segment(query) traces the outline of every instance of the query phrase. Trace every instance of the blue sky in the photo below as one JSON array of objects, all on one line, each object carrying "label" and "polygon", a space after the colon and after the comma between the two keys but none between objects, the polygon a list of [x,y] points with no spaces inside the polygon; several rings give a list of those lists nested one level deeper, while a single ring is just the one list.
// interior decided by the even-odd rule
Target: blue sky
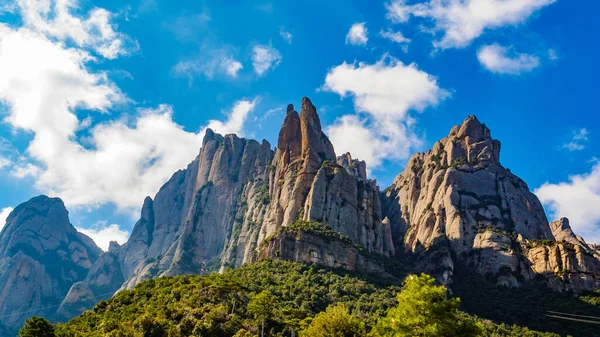
[{"label": "blue sky", "polygon": [[62,197],[69,208],[72,224],[83,229],[105,247],[109,239],[125,240],[137,217],[144,195],[153,195],[175,170],[185,167],[199,151],[203,130],[209,126],[223,133],[234,132],[249,138],[266,139],[274,145],[287,103],[299,105],[302,96],[309,96],[319,111],[324,126],[339,154],[350,149],[354,156],[367,160],[371,175],[384,189],[400,171],[411,154],[426,149],[472,113],[491,128],[493,137],[502,141],[501,162],[528,183],[544,203],[551,219],[568,215],[572,226],[589,241],[600,242],[600,166],[597,161],[600,126],[597,115],[600,48],[596,42],[600,26],[594,15],[600,8],[597,2],[576,3],[564,0],[332,1],[273,2],[263,1],[131,1],[24,0],[0,4],[0,170],[0,208],[5,217],[10,208],[40,193]]}]

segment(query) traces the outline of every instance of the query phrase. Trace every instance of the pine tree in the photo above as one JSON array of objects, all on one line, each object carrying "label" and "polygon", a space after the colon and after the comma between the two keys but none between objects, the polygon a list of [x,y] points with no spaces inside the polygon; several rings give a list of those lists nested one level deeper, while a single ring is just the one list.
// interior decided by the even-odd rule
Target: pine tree
[{"label": "pine tree", "polygon": [[254,296],[248,304],[247,310],[252,316],[261,322],[261,337],[264,337],[264,331],[266,320],[271,317],[275,308],[275,304],[276,300],[271,292],[266,290]]},{"label": "pine tree", "polygon": [[34,316],[28,319],[27,319],[23,327],[19,330],[18,335],[20,337],[55,337],[54,326],[49,322],[45,319],[41,317]]},{"label": "pine tree", "polygon": [[411,275],[405,279],[402,291],[396,296],[399,303],[398,307],[390,309],[386,318],[382,319],[374,328],[373,335],[380,337],[463,337],[480,336],[482,328],[481,324],[459,312],[460,299],[456,298],[447,299],[446,288],[442,286],[436,286],[435,281],[431,276],[424,274],[419,276]]}]

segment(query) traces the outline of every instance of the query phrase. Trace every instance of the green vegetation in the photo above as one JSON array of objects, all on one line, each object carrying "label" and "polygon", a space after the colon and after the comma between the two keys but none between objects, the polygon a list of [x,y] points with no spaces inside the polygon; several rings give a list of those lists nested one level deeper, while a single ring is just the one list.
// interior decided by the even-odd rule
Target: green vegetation
[{"label": "green vegetation", "polygon": [[258,198],[264,205],[268,205],[270,202],[271,201],[268,187],[268,184],[264,184],[259,188],[257,192]]},{"label": "green vegetation", "polygon": [[[496,336],[544,336],[527,330],[521,327],[543,331],[557,333],[563,336],[569,335],[576,336],[597,336],[597,325],[556,319],[546,316],[548,311],[552,311],[591,316],[600,316],[600,307],[594,307],[593,302],[600,303],[600,294],[593,293],[585,297],[579,298],[568,292],[561,293],[548,288],[545,283],[545,278],[541,276],[537,279],[526,283],[517,288],[511,288],[496,286],[494,275],[483,276],[475,273],[469,268],[461,264],[456,264],[452,288],[455,295],[461,298],[461,309],[471,314],[497,322],[503,322],[509,325],[503,326],[495,324],[486,330],[492,332],[496,331]],[[501,332],[507,329],[512,330],[511,334]]]},{"label": "green vegetation", "polygon": [[43,318],[34,316],[28,319],[27,319],[24,325],[20,330],[18,334],[19,337],[54,337],[55,335],[54,326]]},{"label": "green vegetation", "polygon": [[424,166],[423,167],[424,163],[423,160],[419,158],[415,158],[412,163],[411,169],[414,174],[417,175],[423,170]]},{"label": "green vegetation", "polygon": [[475,319],[465,315],[461,315],[459,311],[460,299],[456,298],[447,299],[447,289],[443,286],[435,285],[435,281],[430,275],[422,274],[420,276],[412,275],[406,278],[403,284],[403,289],[397,296],[398,306],[389,310],[386,317],[378,322],[374,328],[373,335],[378,336],[410,337],[414,336],[429,337],[462,337],[481,336],[483,332],[483,325]]},{"label": "green vegetation", "polygon": [[464,336],[477,332],[481,336],[556,336],[533,332],[526,329],[484,321],[458,311],[460,300],[448,297],[444,288],[435,285],[432,278],[425,275],[409,277],[401,288],[396,284],[346,272],[337,271],[299,263],[276,260],[264,260],[258,263],[244,266],[238,269],[200,277],[189,275],[161,278],[145,281],[137,285],[134,290],[122,291],[109,300],[99,302],[95,308],[68,322],[44,330],[50,333],[46,335],[23,335],[39,323],[30,322],[21,330],[22,336],[55,336],[59,337],[102,336],[157,336],[180,337],[185,336],[244,337],[269,336],[359,337],[404,336],[456,336],[460,332]]},{"label": "green vegetation", "polygon": [[293,223],[291,225],[279,228],[272,236],[267,237],[264,241],[267,242],[280,235],[285,232],[290,233],[297,233],[304,232],[313,234],[326,239],[331,239],[341,241],[352,245],[352,241],[347,237],[332,229],[329,225],[318,222],[312,222],[298,219]]},{"label": "green vegetation", "polygon": [[452,167],[457,168],[461,166],[466,164],[467,162],[467,161],[466,157],[459,157],[455,159],[451,165]]},{"label": "green vegetation", "polygon": [[328,337],[332,336],[339,337],[355,337],[366,336],[366,330],[363,322],[355,316],[351,315],[346,307],[342,304],[337,304],[335,305],[330,305],[325,312],[322,312],[316,315],[308,327],[308,328],[301,332],[300,336],[313,337]]}]

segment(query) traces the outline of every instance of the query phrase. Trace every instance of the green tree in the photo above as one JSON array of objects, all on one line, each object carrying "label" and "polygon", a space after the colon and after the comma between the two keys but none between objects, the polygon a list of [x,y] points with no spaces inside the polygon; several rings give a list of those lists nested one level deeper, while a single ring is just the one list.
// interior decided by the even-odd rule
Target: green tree
[{"label": "green tree", "polygon": [[342,304],[328,306],[325,312],[321,312],[315,316],[311,323],[306,329],[301,332],[300,336],[313,337],[361,337],[366,335],[365,330],[364,323],[354,316],[351,315],[346,307]]},{"label": "green tree", "polygon": [[402,291],[397,295],[398,306],[389,310],[387,316],[378,322],[373,331],[373,336],[390,337],[462,337],[479,336],[482,332],[481,324],[459,312],[460,299],[456,298],[447,299],[445,286],[435,286],[435,281],[430,275],[423,274],[419,276],[411,275],[404,280]]},{"label": "green tree", "polygon": [[266,320],[270,318],[274,312],[276,299],[269,290],[265,290],[260,293],[252,297],[252,298],[248,304],[247,310],[253,317],[261,322],[261,337],[264,337],[264,332],[265,324]]},{"label": "green tree", "polygon": [[28,319],[27,319],[23,327],[19,330],[18,335],[20,337],[55,337],[54,326],[49,322],[45,319],[41,317],[34,316]]}]

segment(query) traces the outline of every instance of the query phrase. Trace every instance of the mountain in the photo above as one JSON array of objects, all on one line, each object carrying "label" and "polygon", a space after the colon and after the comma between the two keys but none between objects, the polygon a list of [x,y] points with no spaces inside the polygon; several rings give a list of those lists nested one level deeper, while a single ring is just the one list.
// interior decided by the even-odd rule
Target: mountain
[{"label": "mountain", "polygon": [[[113,257],[100,256],[86,282],[106,288],[107,283],[98,280],[112,280],[115,288],[130,289],[142,280],[159,276],[179,275],[187,273],[200,274],[229,267],[238,267],[247,262],[277,254],[273,250],[279,250],[282,258],[308,262],[319,262],[329,265],[364,271],[381,271],[381,267],[369,261],[354,245],[360,245],[366,251],[391,257],[394,253],[390,228],[382,220],[379,192],[375,182],[367,179],[365,163],[353,160],[349,154],[336,158],[332,144],[323,132],[316,109],[308,98],[304,98],[300,115],[290,104],[279,135],[277,147],[274,152],[269,143],[242,139],[233,134],[222,136],[207,129],[199,156],[184,170],[178,171],[159,191],[154,199],[146,198],[139,221],[135,225],[129,241],[109,254]],[[308,233],[301,237],[291,236],[280,230],[298,222],[327,224],[327,228],[343,237],[338,246],[333,246]]]},{"label": "mountain", "polygon": [[448,136],[435,143],[431,150],[413,155],[404,171],[396,177],[392,185],[384,194],[385,213],[397,234],[394,242],[406,252],[412,255],[418,269],[430,273],[447,284],[451,284],[454,266],[458,263],[466,264],[480,274],[493,274],[498,284],[515,287],[540,275],[545,275],[550,286],[557,290],[588,291],[600,287],[600,256],[579,237],[574,235],[566,219],[549,224],[540,201],[529,189],[526,183],[500,164],[500,141],[492,139],[490,130],[471,115],[462,124],[452,128]]},{"label": "mountain", "polygon": [[[414,154],[390,187],[381,192],[376,182],[367,177],[367,164],[346,153],[338,156],[323,130],[315,106],[305,96],[299,113],[289,104],[274,150],[268,142],[243,139],[233,134],[223,135],[207,130],[198,156],[183,170],[178,171],[163,185],[154,198],[146,198],[129,240],[122,246],[112,242],[109,251],[101,253],[89,239],[75,231],[60,200],[40,197],[15,208],[0,236],[0,261],[13,261],[16,251],[40,265],[40,273],[45,273],[43,256],[77,257],[75,267],[68,265],[59,279],[60,288],[44,294],[49,300],[27,304],[32,307],[43,302],[56,304],[57,312],[48,311],[48,316],[64,320],[75,316],[98,301],[109,298],[117,291],[130,289],[146,279],[186,274],[205,274],[273,258],[320,265],[380,277],[399,277],[409,270],[429,273],[450,288],[464,289],[464,284],[457,284],[467,274],[481,275],[494,286],[523,287],[542,277],[551,289],[578,294],[600,288],[600,253],[597,246],[589,245],[572,231],[567,218],[549,223],[540,202],[523,181],[500,164],[500,142],[492,138],[490,130],[472,115],[426,152]],[[21,270],[4,262],[0,266],[0,281]],[[55,212],[31,211],[32,216],[18,216],[25,208],[38,209],[47,203],[55,205]],[[63,237],[63,244],[39,246],[38,241],[53,235]],[[20,222],[45,229],[17,234]],[[3,248],[20,236],[26,237],[17,250]],[[42,277],[37,281],[27,283],[24,278],[15,281],[35,288],[48,281]],[[10,327],[22,321],[23,317],[7,322]],[[43,232],[42,239],[29,239]]]},{"label": "mountain", "polygon": [[[38,196],[18,206],[10,213],[0,234],[0,317],[0,325],[4,325],[8,331],[23,324],[26,318],[33,314],[54,317],[57,306],[67,293],[73,284],[84,279],[101,252],[90,238],[79,232],[70,224],[67,211],[61,199]],[[32,313],[31,309],[47,308]]]}]

